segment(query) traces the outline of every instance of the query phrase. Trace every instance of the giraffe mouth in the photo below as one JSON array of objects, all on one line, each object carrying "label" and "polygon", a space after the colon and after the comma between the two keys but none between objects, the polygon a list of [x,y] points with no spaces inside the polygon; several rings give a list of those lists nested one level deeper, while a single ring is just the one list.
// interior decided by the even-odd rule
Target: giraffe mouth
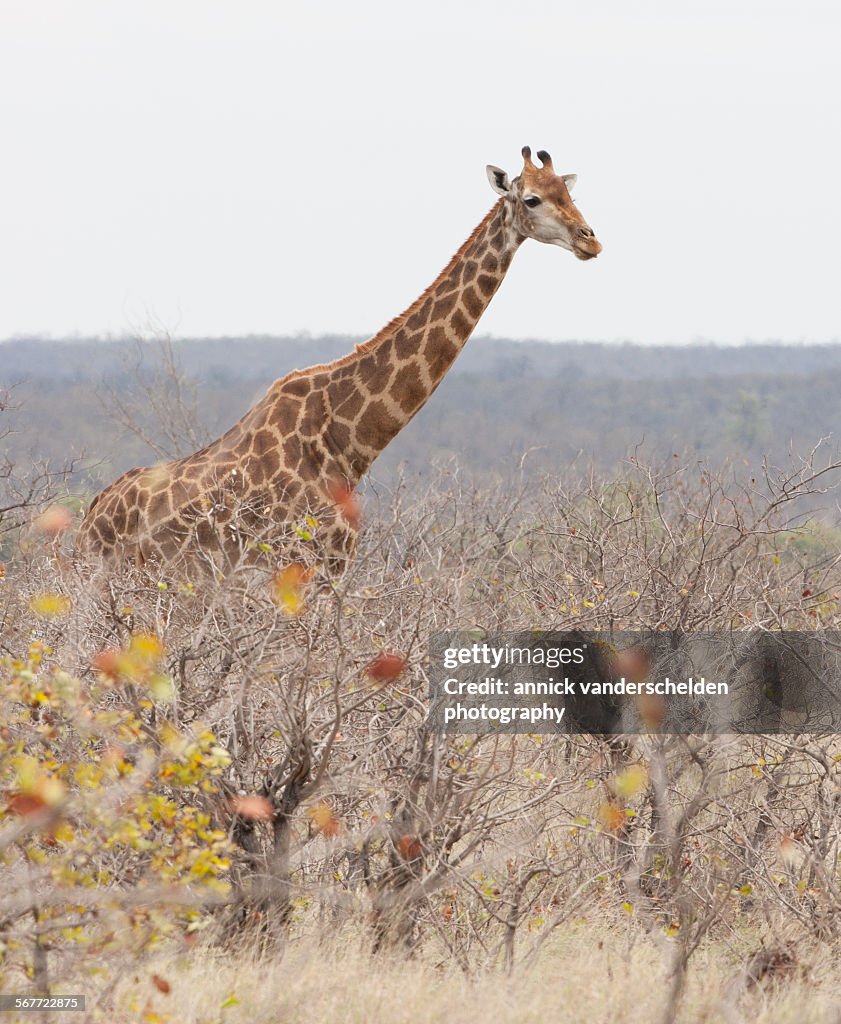
[{"label": "giraffe mouth", "polygon": [[573,243],[573,252],[578,259],[584,261],[596,258],[602,250],[602,245],[593,236],[588,239]]}]

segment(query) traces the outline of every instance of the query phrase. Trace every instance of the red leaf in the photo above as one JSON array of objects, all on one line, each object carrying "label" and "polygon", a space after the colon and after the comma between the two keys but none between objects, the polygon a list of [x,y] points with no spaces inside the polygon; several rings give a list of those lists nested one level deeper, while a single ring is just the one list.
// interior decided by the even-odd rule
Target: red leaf
[{"label": "red leaf", "polygon": [[416,836],[404,835],[399,840],[397,846],[400,856],[405,860],[414,860],[421,856],[422,849],[420,841]]},{"label": "red leaf", "polygon": [[401,674],[406,664],[406,659],[400,654],[383,652],[375,657],[366,667],[365,671],[368,676],[380,685],[394,681]]},{"label": "red leaf", "polygon": [[9,811],[22,817],[28,817],[39,812],[46,806],[46,802],[38,795],[19,792],[15,792],[10,794],[6,797],[6,801]]},{"label": "red leaf", "polygon": [[155,987],[161,992],[165,994],[169,994],[171,990],[171,986],[169,982],[157,974],[153,974],[151,979]]}]

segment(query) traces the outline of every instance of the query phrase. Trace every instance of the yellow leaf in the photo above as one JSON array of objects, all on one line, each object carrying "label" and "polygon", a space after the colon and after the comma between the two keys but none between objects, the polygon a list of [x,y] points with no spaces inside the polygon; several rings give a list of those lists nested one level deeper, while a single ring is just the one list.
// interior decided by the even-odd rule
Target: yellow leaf
[{"label": "yellow leaf", "polygon": [[70,611],[72,604],[67,596],[55,593],[43,593],[32,598],[30,602],[30,607],[33,612],[43,618],[54,618],[64,616]]},{"label": "yellow leaf", "polygon": [[130,642],[129,649],[129,653],[149,661],[155,661],[161,658],[164,652],[164,648],[162,642],[156,635],[147,633],[138,633],[133,636]]},{"label": "yellow leaf", "polygon": [[632,765],[616,775],[614,786],[617,796],[626,799],[632,798],[644,789],[648,783],[648,774],[646,768],[641,765]]},{"label": "yellow leaf", "polygon": [[149,679],[149,686],[156,700],[164,702],[172,702],[175,698],[175,691],[172,679],[168,675],[156,674]]},{"label": "yellow leaf", "polygon": [[300,563],[294,563],[275,573],[272,585],[272,599],[276,606],[285,614],[291,616],[297,616],[302,612],[305,603],[304,594],[304,586],[312,577],[313,573]]}]

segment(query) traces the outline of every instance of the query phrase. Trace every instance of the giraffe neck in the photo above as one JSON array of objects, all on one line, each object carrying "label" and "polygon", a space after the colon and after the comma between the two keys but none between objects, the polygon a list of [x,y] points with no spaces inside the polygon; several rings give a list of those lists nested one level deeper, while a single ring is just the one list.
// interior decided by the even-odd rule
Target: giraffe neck
[{"label": "giraffe neck", "polygon": [[342,452],[345,472],[351,484],[356,484],[378,455],[429,399],[466,343],[502,281],[523,238],[512,226],[508,203],[501,198],[487,214],[441,274],[411,306],[368,341],[358,346],[352,354],[322,368],[328,372],[327,405],[331,412],[331,427]]}]

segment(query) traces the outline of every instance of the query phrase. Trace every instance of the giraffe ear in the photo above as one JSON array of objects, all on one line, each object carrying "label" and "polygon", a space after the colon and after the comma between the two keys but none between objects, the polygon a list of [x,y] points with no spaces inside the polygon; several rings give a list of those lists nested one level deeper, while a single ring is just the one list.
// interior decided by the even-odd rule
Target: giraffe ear
[{"label": "giraffe ear", "polygon": [[500,168],[493,165],[487,165],[486,169],[489,181],[494,191],[500,195],[506,196],[511,191],[511,184],[507,173]]},{"label": "giraffe ear", "polygon": [[562,179],[567,187],[567,191],[571,193],[577,181],[577,174],[565,174],[567,175],[562,175]]}]

